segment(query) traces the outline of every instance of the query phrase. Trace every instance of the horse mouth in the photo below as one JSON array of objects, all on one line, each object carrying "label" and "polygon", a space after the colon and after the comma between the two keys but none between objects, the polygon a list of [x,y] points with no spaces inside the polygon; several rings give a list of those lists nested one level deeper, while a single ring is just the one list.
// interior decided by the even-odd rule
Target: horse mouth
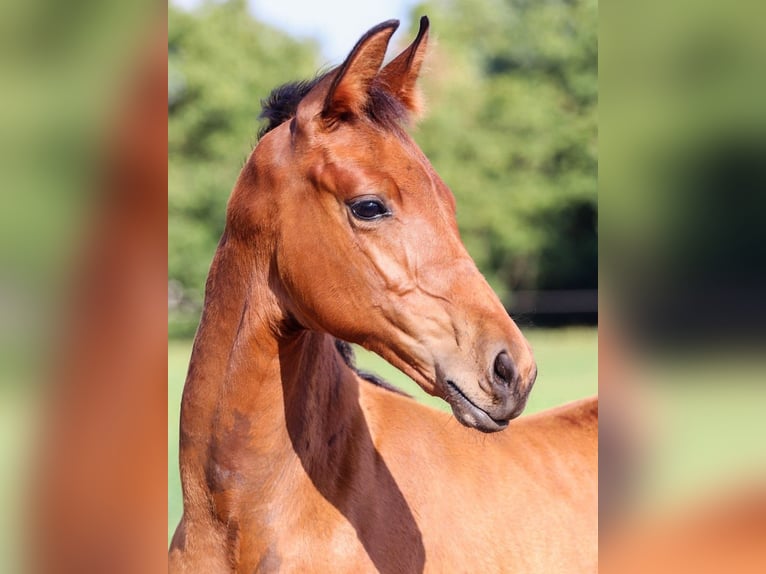
[{"label": "horse mouth", "polygon": [[446,397],[452,409],[455,418],[465,426],[479,430],[486,433],[496,432],[507,428],[510,420],[499,420],[492,417],[484,410],[478,406],[467,397],[460,388],[451,381],[446,380]]}]

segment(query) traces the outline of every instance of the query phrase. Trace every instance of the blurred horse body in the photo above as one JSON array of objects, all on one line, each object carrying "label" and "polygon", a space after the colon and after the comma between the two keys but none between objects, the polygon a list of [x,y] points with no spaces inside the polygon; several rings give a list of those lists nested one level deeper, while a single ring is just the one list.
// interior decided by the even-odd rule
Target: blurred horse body
[{"label": "blurred horse body", "polygon": [[[180,455],[185,511],[170,548],[171,572],[526,572],[595,572],[597,568],[597,399],[588,399],[509,423],[522,412],[538,371],[528,344],[474,264],[458,237],[453,196],[399,123],[419,108],[415,85],[425,51],[429,22],[424,18],[415,42],[381,70],[386,47],[398,23],[386,22],[365,33],[342,65],[314,81],[286,86],[273,93],[264,114],[272,121],[242,171],[229,203],[226,228],[209,273],[204,311],[195,343],[182,402]],[[336,339],[358,343],[378,353],[429,392],[450,402],[455,418],[426,407],[355,371],[348,346]]]}]

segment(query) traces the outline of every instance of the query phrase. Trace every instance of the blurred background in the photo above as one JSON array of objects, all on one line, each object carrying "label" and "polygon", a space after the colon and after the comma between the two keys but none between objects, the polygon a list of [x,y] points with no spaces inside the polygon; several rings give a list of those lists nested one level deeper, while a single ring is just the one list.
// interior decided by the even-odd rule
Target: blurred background
[{"label": "blurred background", "polygon": [[[527,413],[597,392],[597,93],[597,6],[595,1],[545,2],[478,0],[371,2],[315,2],[291,0],[277,3],[237,0],[202,2],[175,0],[170,6],[168,49],[169,155],[168,159],[169,317],[169,428],[168,432],[169,536],[182,514],[177,466],[178,408],[193,336],[201,309],[206,274],[224,225],[226,201],[241,168],[256,141],[260,103],[272,89],[288,81],[311,78],[318,70],[340,64],[364,31],[385,19],[398,18],[403,22],[389,49],[390,59],[414,39],[420,15],[429,15],[432,41],[421,84],[426,100],[426,115],[410,132],[456,196],[461,236],[477,264],[529,338],[537,357],[540,373]],[[359,363],[435,407],[450,410],[444,401],[427,396],[411,381],[377,357],[357,350]]]},{"label": "blurred background", "polygon": [[65,2],[9,0],[0,4],[0,227],[0,572],[151,572],[166,561],[166,445],[167,149],[166,7],[152,0],[90,2],[86,0]]},{"label": "blurred background", "polygon": [[600,569],[604,572],[761,572],[766,570],[766,356],[766,307],[763,296],[766,291],[766,79],[764,72],[766,40],[759,25],[766,16],[762,2],[663,2],[651,1],[638,3],[601,3],[599,59],[599,197],[600,313],[599,317],[600,447]]}]

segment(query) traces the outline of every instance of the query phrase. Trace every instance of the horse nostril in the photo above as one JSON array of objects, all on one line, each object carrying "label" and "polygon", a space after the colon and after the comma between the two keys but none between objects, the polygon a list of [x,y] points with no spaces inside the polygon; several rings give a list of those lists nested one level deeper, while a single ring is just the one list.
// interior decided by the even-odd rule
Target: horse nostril
[{"label": "horse nostril", "polygon": [[509,385],[517,379],[517,371],[513,361],[505,351],[501,351],[497,356],[494,362],[494,372],[498,379],[506,385]]}]

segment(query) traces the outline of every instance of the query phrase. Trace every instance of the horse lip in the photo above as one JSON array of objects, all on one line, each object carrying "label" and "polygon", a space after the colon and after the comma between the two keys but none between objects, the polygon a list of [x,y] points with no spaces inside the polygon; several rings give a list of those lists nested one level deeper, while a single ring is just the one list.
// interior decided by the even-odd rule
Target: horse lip
[{"label": "horse lip", "polygon": [[[446,396],[452,408],[453,413],[460,422],[484,432],[496,432],[504,429],[509,425],[509,420],[499,420],[494,418],[483,409],[470,400],[456,384],[449,380],[445,380],[447,393]],[[473,424],[469,425],[464,422],[463,411],[466,407],[478,424]]]}]

